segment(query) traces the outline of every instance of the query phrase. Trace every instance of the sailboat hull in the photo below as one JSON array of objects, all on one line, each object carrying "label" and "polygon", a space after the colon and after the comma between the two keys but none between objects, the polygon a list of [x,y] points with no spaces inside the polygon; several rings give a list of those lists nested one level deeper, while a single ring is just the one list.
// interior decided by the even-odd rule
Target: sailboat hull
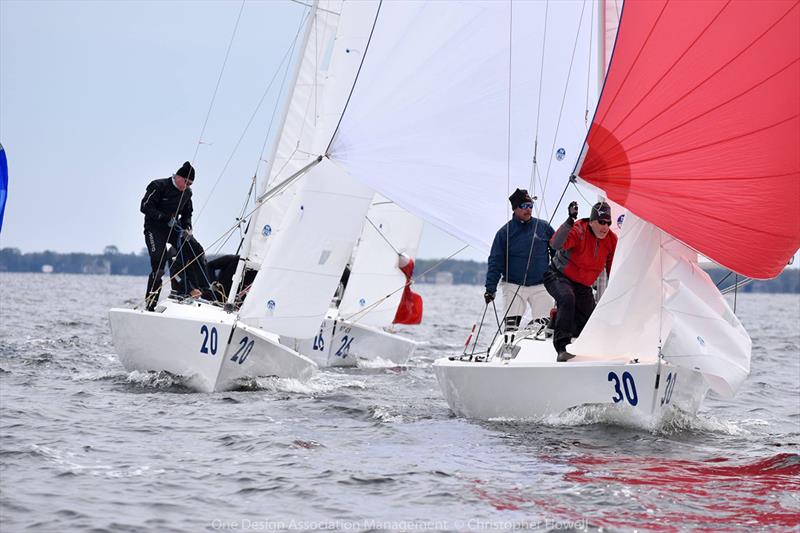
[{"label": "sailboat hull", "polygon": [[281,342],[313,360],[321,367],[348,367],[357,366],[359,361],[370,361],[381,360],[400,365],[405,364],[413,354],[418,344],[414,341],[372,326],[327,317],[322,323],[319,333],[312,339],[281,338]]},{"label": "sailboat hull", "polygon": [[280,344],[276,335],[239,323],[234,327],[235,315],[227,313],[218,307],[203,303],[183,304],[167,300],[157,312],[123,309],[111,309],[109,313],[114,346],[125,369],[129,371],[165,371],[187,378],[187,385],[199,392],[211,392],[229,390],[236,387],[238,382],[243,379],[265,376],[272,376],[305,380],[315,373],[317,365],[307,358]]},{"label": "sailboat hull", "polygon": [[444,396],[451,410],[459,416],[477,419],[528,419],[543,420],[583,406],[598,406],[610,409],[633,423],[655,424],[666,414],[675,408],[691,414],[697,412],[708,389],[708,385],[700,372],[662,362],[587,361],[556,362],[554,352],[549,360],[542,361],[493,358],[488,362],[476,362],[442,359],[435,361],[433,367]]}]

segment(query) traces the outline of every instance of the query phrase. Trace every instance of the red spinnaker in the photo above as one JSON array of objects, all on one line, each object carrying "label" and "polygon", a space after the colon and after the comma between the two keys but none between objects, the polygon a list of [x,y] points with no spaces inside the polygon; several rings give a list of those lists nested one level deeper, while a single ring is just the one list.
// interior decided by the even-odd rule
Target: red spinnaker
[{"label": "red spinnaker", "polygon": [[796,0],[706,0],[700,1],[626,0],[606,83],[587,139],[588,151],[578,175],[604,190],[610,198],[722,265],[752,278],[770,278],[779,274],[800,246],[800,3]]},{"label": "red spinnaker", "polygon": [[393,323],[398,324],[415,325],[421,323],[423,311],[423,301],[421,296],[410,289],[414,266],[414,260],[408,257],[408,263],[399,267],[406,277],[406,284],[403,290],[402,297],[394,318]]}]

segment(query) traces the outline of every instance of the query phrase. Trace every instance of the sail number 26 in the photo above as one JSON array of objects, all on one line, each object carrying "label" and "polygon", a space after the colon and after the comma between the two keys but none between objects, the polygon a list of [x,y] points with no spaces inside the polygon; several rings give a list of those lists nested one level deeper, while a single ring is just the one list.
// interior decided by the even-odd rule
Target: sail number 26
[{"label": "sail number 26", "polygon": [[630,405],[635,406],[638,404],[638,396],[633,376],[627,371],[622,374],[622,379],[614,372],[609,372],[608,377],[608,381],[613,383],[615,395],[612,398],[613,402],[617,403],[626,399]]}]

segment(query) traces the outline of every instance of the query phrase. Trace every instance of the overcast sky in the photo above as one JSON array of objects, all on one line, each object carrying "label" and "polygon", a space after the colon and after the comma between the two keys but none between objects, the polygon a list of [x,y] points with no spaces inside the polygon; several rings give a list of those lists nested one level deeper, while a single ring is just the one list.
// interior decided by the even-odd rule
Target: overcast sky
[{"label": "overcast sky", "polygon": [[[9,194],[0,242],[0,247],[15,247],[24,251],[101,252],[106,245],[115,245],[123,252],[139,252],[144,246],[139,203],[149,180],[170,175],[186,160],[194,160],[197,173],[194,189],[195,227],[200,242],[211,242],[232,225],[246,195],[250,178],[258,167],[271,117],[279,99],[280,80],[286,66],[281,62],[293,41],[306,6],[287,0],[250,0],[246,3],[201,144],[197,144],[241,6],[241,1],[84,1],[0,0],[0,138],[9,158]],[[463,245],[427,226],[418,257],[446,257]],[[278,76],[237,149],[236,145],[276,72]],[[485,260],[484,254],[470,249],[457,258]],[[223,251],[233,250],[233,239]]]}]

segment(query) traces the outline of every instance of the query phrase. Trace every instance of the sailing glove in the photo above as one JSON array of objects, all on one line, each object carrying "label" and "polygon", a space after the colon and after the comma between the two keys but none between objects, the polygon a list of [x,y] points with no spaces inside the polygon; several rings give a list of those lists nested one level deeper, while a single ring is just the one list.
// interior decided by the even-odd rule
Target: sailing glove
[{"label": "sailing glove", "polygon": [[171,217],[168,223],[168,225],[170,228],[174,226],[177,222],[176,218],[175,217]]},{"label": "sailing glove", "polygon": [[487,305],[494,300],[495,296],[495,293],[485,292],[484,296],[485,302]]},{"label": "sailing glove", "polygon": [[571,218],[573,221],[577,219],[578,215],[578,204],[575,200],[569,204],[568,208],[568,212],[569,218]]}]

